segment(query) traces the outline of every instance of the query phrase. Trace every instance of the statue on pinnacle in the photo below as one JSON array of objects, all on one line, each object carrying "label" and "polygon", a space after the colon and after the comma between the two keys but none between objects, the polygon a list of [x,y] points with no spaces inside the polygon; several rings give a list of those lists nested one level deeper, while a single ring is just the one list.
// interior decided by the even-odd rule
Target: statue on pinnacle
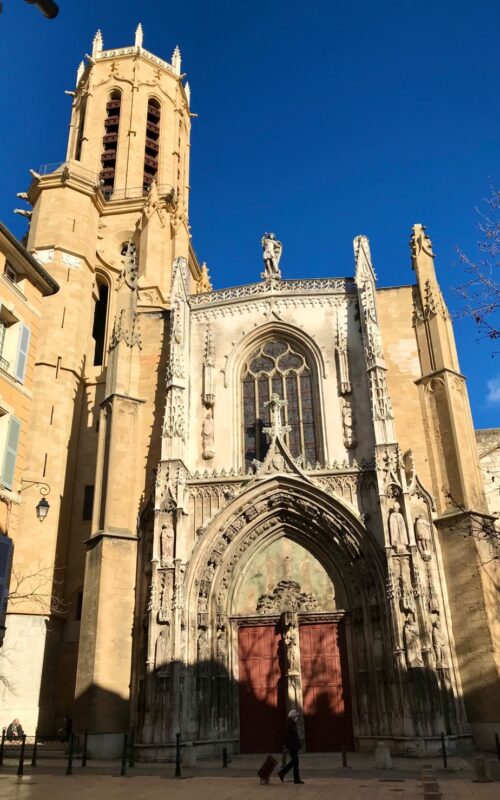
[{"label": "statue on pinnacle", "polygon": [[277,240],[274,233],[265,233],[261,240],[261,244],[263,249],[263,257],[265,268],[261,276],[266,281],[276,280],[281,280],[281,272],[279,268],[279,263],[281,256],[283,247],[281,242]]}]

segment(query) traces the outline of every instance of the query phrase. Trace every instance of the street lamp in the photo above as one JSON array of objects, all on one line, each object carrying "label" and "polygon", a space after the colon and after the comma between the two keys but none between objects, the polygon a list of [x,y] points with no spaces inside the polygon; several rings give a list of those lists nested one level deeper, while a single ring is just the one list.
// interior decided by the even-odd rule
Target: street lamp
[{"label": "street lamp", "polygon": [[45,497],[42,497],[38,503],[36,507],[36,513],[37,519],[42,523],[45,518],[49,510],[50,506],[48,502]]},{"label": "street lamp", "polygon": [[36,5],[38,8],[47,18],[52,19],[56,17],[59,12],[59,8],[57,4],[51,0],[24,0],[27,2]]},{"label": "street lamp", "polygon": [[32,481],[23,479],[21,487],[19,490],[20,493],[31,486],[35,485],[40,487],[41,498],[35,508],[37,518],[41,523],[45,519],[50,508],[49,502],[47,501],[46,497],[50,492],[50,487],[48,483],[40,481]]}]

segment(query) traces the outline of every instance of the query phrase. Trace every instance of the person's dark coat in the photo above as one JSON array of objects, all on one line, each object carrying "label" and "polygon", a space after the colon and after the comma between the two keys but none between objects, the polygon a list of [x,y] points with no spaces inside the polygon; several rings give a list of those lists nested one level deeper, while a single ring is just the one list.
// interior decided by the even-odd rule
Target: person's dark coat
[{"label": "person's dark coat", "polygon": [[[9,741],[20,739],[24,734],[23,728],[19,722],[15,727],[13,721],[7,727],[6,735],[6,739]],[[13,731],[16,726],[16,732]]]},{"label": "person's dark coat", "polygon": [[285,746],[289,752],[296,752],[301,749],[302,743],[299,735],[296,721],[288,717],[285,730]]}]

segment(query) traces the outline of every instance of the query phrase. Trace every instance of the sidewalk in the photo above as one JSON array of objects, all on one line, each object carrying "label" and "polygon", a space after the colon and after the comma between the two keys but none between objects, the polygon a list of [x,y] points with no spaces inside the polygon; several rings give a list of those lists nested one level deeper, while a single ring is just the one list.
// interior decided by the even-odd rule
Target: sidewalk
[{"label": "sidewalk", "polygon": [[288,800],[299,795],[304,800],[395,800],[424,800],[420,777],[423,767],[432,767],[444,800],[497,800],[500,795],[500,783],[473,783],[472,760],[452,758],[446,771],[439,760],[394,759],[394,768],[389,771],[375,769],[373,756],[349,754],[349,769],[342,768],[340,754],[306,755],[301,756],[301,774],[306,784],[297,787],[292,782],[280,783],[275,773],[269,786],[261,786],[255,773],[263,760],[262,756],[236,756],[227,769],[222,769],[219,761],[207,760],[190,769],[183,769],[181,779],[173,779],[174,765],[138,763],[136,767],[127,769],[127,777],[118,777],[121,765],[117,762],[91,760],[84,769],[75,761],[72,776],[65,776],[66,762],[61,760],[42,762],[35,769],[26,764],[24,777],[16,777],[17,762],[8,758],[0,772],[0,800],[88,800],[200,800]]}]

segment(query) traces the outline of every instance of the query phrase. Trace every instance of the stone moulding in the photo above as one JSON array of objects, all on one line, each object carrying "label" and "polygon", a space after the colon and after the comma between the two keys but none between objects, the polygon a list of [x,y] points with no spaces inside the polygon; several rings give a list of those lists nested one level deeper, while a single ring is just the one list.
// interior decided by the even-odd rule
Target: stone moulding
[{"label": "stone moulding", "polygon": [[326,293],[355,294],[356,290],[353,278],[326,278],[325,279],[283,280],[276,280],[271,283],[266,281],[191,295],[189,299],[192,307],[211,306],[256,296],[303,293]]},{"label": "stone moulding", "polygon": [[176,72],[170,64],[141,47],[133,46],[122,48],[118,48],[110,50],[104,50],[96,53],[94,57],[96,60],[100,60],[135,54],[139,54],[156,65],[160,66],[174,75],[177,76]]}]

